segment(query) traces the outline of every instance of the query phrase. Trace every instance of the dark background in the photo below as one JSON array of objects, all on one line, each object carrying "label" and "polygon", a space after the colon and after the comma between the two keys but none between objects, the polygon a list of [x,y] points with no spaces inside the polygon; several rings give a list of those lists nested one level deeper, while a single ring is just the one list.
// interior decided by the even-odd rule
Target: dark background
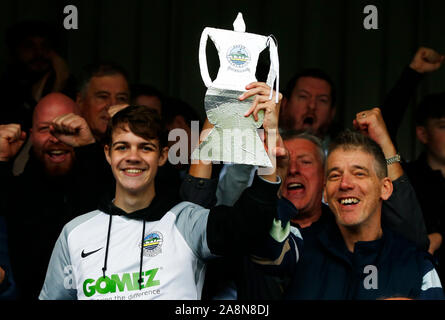
[{"label": "dark background", "polygon": [[[281,88],[295,71],[303,67],[319,67],[328,72],[338,86],[337,120],[349,128],[357,112],[381,104],[384,98],[420,45],[433,48],[445,54],[445,0],[370,0],[366,1],[358,0],[229,1],[225,0],[200,1],[150,0],[38,0],[2,0],[0,13],[0,42],[4,43],[4,31],[12,24],[27,19],[40,19],[54,24],[55,29],[60,29],[62,38],[61,53],[68,63],[73,74],[77,75],[83,65],[99,59],[112,60],[121,64],[128,70],[131,82],[140,82],[154,85],[168,95],[179,97],[190,104],[203,116],[203,99],[206,89],[201,79],[198,61],[199,38],[205,26],[232,30],[232,24],[239,11],[243,13],[248,32],[266,35],[273,34],[279,41]],[[415,157],[420,151],[420,146],[416,141],[411,107],[405,116],[398,138],[401,154],[409,159]],[[425,94],[445,90],[445,66],[425,78],[416,94],[416,102]],[[79,30],[63,30],[64,16],[63,9],[70,3],[78,8]],[[378,30],[367,30],[363,28],[364,7],[371,4],[378,8]],[[216,74],[219,65],[210,40],[207,47],[210,55],[209,64],[210,73]],[[0,71],[4,70],[8,58],[4,44],[0,56]]]}]

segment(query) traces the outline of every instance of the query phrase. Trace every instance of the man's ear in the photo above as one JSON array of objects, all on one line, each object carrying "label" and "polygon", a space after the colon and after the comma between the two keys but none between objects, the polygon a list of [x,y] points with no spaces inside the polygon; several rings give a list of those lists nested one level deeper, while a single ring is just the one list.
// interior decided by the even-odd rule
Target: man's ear
[{"label": "man's ear", "polygon": [[386,176],[383,180],[382,186],[381,199],[384,200],[388,200],[390,197],[393,191],[393,185],[391,179],[387,177]]},{"label": "man's ear", "polygon": [[111,165],[110,149],[111,148],[107,145],[104,146],[104,151],[107,162]]},{"label": "man's ear", "polygon": [[166,162],[168,158],[168,153],[169,147],[164,147],[160,152],[160,156],[158,162],[158,166],[163,166]]},{"label": "man's ear", "polygon": [[416,135],[419,141],[423,144],[427,144],[428,142],[428,135],[425,127],[423,126],[416,126]]}]

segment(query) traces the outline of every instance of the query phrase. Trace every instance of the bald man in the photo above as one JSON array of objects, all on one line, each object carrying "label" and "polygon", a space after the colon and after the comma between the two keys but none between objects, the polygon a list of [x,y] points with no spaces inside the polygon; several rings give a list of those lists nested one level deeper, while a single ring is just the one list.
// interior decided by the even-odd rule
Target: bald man
[{"label": "bald man", "polygon": [[79,110],[75,102],[63,94],[53,93],[42,98],[34,110],[32,129],[29,137],[32,144],[30,156],[23,173],[18,176],[13,176],[11,170],[13,158],[23,144],[26,139],[26,135],[17,124],[0,125],[0,214],[5,216],[7,223],[12,271],[15,278],[21,299],[36,299],[44,281],[46,270],[54,244],[64,224],[76,216],[94,209],[97,204],[97,199],[93,199],[94,187],[90,181],[86,181],[85,171],[76,164],[76,152],[82,152],[59,141],[51,132],[50,128],[53,120],[58,117],[67,114],[78,114]]}]

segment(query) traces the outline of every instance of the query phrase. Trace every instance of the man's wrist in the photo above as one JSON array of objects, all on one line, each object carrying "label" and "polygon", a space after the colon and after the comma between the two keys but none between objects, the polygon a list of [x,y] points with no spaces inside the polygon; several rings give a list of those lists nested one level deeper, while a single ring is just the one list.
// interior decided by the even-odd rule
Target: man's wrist
[{"label": "man's wrist", "polygon": [[400,163],[401,162],[401,158],[399,153],[397,153],[393,156],[389,157],[386,158],[386,164],[389,165],[396,163]]}]

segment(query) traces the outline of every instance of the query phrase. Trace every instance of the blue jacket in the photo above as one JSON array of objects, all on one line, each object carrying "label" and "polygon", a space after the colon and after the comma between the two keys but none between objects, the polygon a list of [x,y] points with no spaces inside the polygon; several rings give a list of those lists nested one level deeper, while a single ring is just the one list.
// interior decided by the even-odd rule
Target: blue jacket
[{"label": "blue jacket", "polygon": [[[341,300],[362,299],[371,300],[395,297],[404,297],[416,299],[445,299],[440,281],[429,254],[416,248],[414,244],[390,230],[383,227],[383,235],[380,239],[373,241],[356,243],[353,254],[348,250],[338,227],[332,214],[325,215],[310,228],[299,230],[291,226],[289,234],[285,237],[286,232],[272,238],[267,247],[263,247],[267,252],[272,254],[268,255],[273,261],[260,259],[255,261],[276,274],[291,276],[292,280],[285,293],[286,299],[306,299]],[[278,223],[277,230],[283,227]]]}]

